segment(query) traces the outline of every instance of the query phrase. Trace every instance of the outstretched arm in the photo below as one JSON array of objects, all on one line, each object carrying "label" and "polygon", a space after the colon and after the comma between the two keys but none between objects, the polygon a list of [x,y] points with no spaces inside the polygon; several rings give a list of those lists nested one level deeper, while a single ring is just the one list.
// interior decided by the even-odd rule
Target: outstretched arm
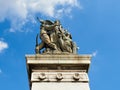
[{"label": "outstretched arm", "polygon": [[38,17],[37,16],[37,20],[41,23],[43,24],[44,22],[44,20],[43,20]]}]

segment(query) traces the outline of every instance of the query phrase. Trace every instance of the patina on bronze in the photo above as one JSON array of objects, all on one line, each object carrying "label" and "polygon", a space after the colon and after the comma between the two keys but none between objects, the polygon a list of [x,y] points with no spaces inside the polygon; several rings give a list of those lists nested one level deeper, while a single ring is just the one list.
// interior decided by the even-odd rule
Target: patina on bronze
[{"label": "patina on bronze", "polygon": [[[62,52],[67,53],[71,53],[76,54],[77,52],[77,47],[75,43],[75,42],[72,41],[72,37],[70,33],[65,29],[62,26],[59,20],[57,20],[53,22],[49,20],[40,20],[38,17],[39,22],[41,23],[40,28],[40,34],[36,36],[36,45],[35,50],[36,54],[45,53],[64,53]],[[41,40],[41,43],[38,44],[38,38],[42,39]]]}]

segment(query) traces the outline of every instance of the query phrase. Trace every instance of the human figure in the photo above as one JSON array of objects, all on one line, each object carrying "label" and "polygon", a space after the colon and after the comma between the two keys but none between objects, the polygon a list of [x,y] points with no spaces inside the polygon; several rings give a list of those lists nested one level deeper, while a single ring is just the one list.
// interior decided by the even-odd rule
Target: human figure
[{"label": "human figure", "polygon": [[40,39],[43,41],[38,45],[36,47],[36,53],[39,53],[40,50],[44,48],[46,49],[43,51],[47,52],[51,52],[51,51],[53,52],[54,51],[67,52],[76,54],[77,52],[77,47],[76,45],[72,40],[71,34],[64,29],[61,24],[59,20],[56,20],[54,23],[48,20],[38,20],[41,22],[40,31]]},{"label": "human figure", "polygon": [[72,37],[70,33],[64,30],[63,33],[59,34],[59,44],[61,45],[59,45],[61,49],[63,52],[67,52],[76,54],[77,52],[77,47],[75,43],[75,42],[72,41]]},{"label": "human figure", "polygon": [[[54,50],[58,49],[57,48],[55,44],[51,42],[49,35],[49,31],[52,31],[54,26],[51,21],[51,24],[50,21],[46,20],[47,21],[39,21],[42,23],[40,27],[40,39],[43,41],[37,46],[36,47],[36,53],[40,53],[38,52],[45,47],[46,46],[47,46],[53,49]],[[50,26],[49,24],[50,22]]]}]

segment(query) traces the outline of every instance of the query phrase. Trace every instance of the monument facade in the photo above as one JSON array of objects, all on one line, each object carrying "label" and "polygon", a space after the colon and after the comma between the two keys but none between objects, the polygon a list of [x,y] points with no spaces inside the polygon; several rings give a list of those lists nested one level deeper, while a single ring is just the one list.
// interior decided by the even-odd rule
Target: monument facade
[{"label": "monument facade", "polygon": [[[28,74],[29,80],[29,85],[31,90],[73,90],[90,90],[89,85],[89,81],[88,72],[91,61],[91,55],[78,55],[77,52],[77,46],[73,40],[71,35],[67,30],[63,28],[59,20],[57,20],[53,22],[49,20],[41,20],[37,19],[41,22],[40,29],[40,34],[36,36],[36,45],[35,50],[36,54],[34,55],[26,55],[26,61]],[[41,42],[39,44],[38,41],[39,37],[41,40]]]}]

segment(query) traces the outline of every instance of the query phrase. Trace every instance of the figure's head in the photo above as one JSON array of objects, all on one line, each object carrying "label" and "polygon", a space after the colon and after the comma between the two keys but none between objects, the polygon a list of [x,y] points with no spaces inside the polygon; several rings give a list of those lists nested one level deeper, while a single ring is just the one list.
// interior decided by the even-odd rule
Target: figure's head
[{"label": "figure's head", "polygon": [[59,20],[55,20],[57,21],[54,21],[55,26],[56,25],[60,25],[60,21]]},{"label": "figure's head", "polygon": [[70,33],[68,32],[64,34],[71,39],[72,39],[72,37]]}]

